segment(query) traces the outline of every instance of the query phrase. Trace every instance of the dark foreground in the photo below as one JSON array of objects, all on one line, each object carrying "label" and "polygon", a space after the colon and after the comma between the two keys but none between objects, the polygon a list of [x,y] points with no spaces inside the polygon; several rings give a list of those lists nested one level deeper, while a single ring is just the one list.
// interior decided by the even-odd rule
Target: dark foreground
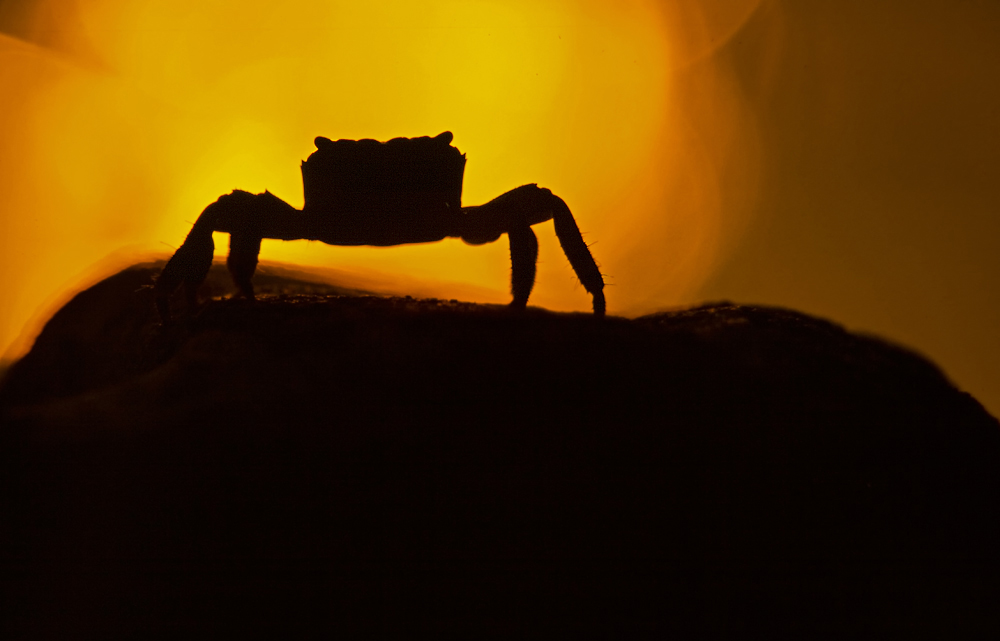
[{"label": "dark foreground", "polygon": [[1,391],[3,638],[314,638],[509,637],[708,638],[960,638],[1000,631],[996,610],[1000,584],[1000,426],[974,399],[954,389],[933,365],[907,351],[787,310],[723,304],[631,320],[532,311],[514,316],[502,308],[452,302],[335,295],[337,290],[279,278],[272,290],[286,294],[250,304],[218,299],[167,329],[157,327],[148,283],[155,269],[130,269],[79,295],[52,320],[31,353],[11,370]]}]

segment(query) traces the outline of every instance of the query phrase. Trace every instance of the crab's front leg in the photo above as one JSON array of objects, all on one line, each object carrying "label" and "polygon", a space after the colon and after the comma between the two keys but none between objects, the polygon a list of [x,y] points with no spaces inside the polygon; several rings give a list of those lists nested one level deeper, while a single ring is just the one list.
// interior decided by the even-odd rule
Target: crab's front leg
[{"label": "crab's front leg", "polygon": [[561,245],[581,283],[592,296],[594,314],[601,315],[605,314],[604,281],[599,269],[590,252],[566,203],[547,189],[531,184],[516,188],[481,206],[462,208],[467,214],[461,238],[472,245],[495,241],[502,233],[507,233],[510,242],[512,266],[511,288],[513,297],[511,307],[524,308],[534,284],[537,256],[537,240],[530,226],[552,219]]}]

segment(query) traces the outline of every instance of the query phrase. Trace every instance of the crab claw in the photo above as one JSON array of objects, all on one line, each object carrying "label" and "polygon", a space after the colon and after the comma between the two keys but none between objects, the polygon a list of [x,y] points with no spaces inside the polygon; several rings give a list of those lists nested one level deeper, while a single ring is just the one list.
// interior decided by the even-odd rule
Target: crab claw
[{"label": "crab claw", "polygon": [[212,264],[214,248],[211,229],[199,229],[197,225],[188,235],[185,241],[168,262],[155,282],[154,288],[157,309],[164,325],[170,324],[170,297],[182,283],[185,287],[186,296],[189,307],[193,307],[196,301],[195,296],[199,287],[204,281]]}]

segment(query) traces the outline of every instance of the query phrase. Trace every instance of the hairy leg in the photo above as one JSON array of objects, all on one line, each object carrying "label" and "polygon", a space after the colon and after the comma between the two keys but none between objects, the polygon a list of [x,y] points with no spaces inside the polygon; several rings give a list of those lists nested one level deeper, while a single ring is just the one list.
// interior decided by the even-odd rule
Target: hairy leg
[{"label": "hairy leg", "polygon": [[252,278],[257,266],[262,237],[249,232],[233,232],[230,237],[230,250],[227,260],[227,266],[235,285],[242,296],[250,300],[254,300],[254,293]]},{"label": "hairy leg", "polygon": [[253,299],[254,293],[251,279],[256,268],[262,237],[297,238],[299,221],[288,215],[300,212],[268,192],[257,195],[238,190],[221,197],[204,210],[184,242],[167,264],[157,280],[155,287],[157,308],[164,323],[170,323],[169,299],[175,290],[183,283],[189,308],[196,303],[196,293],[211,267],[214,249],[213,232],[230,233],[230,255],[227,262],[235,284],[243,296]]},{"label": "hairy leg", "polygon": [[555,230],[561,245],[575,272],[587,291],[592,295],[594,313],[598,315],[604,315],[606,307],[603,291],[604,285],[603,278],[597,265],[590,252],[568,207],[562,199],[550,193],[553,205],[552,210]]},{"label": "hairy leg", "polygon": [[509,306],[515,309],[524,309],[526,305],[535,281],[538,246],[537,238],[529,225],[523,220],[512,225],[508,232],[512,265],[511,288],[513,299]]},{"label": "hairy leg", "polygon": [[553,218],[557,235],[564,251],[580,281],[592,296],[594,314],[601,315],[605,314],[604,281],[599,269],[590,252],[566,203],[547,189],[529,183],[510,191],[481,206],[464,208],[467,218],[460,237],[473,245],[491,241],[508,232],[511,245],[513,307],[524,307],[533,285],[537,252],[537,242],[532,231],[530,241],[523,229]]}]

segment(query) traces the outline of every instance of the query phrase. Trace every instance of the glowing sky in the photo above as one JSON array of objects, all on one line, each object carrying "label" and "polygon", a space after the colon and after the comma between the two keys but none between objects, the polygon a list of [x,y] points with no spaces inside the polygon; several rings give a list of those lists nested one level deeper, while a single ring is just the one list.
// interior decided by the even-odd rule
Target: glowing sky
[{"label": "glowing sky", "polygon": [[[380,139],[455,131],[455,145],[468,154],[464,203],[481,203],[523,183],[537,182],[563,197],[571,206],[612,287],[610,312],[626,313],[683,301],[708,274],[725,230],[737,228],[721,221],[718,174],[736,140],[752,141],[752,127],[740,127],[740,97],[704,72],[698,81],[719,97],[706,113],[689,113],[669,97],[674,73],[735,32],[753,10],[755,2],[730,3],[707,21],[701,12],[665,11],[656,2],[438,2],[434,3],[270,2],[110,0],[22,4],[19,37],[2,41],[2,65],[10,90],[3,128],[21,137],[3,150],[12,188],[4,194],[7,249],[3,281],[15,300],[2,319],[7,337],[48,297],[81,279],[91,265],[123,247],[163,251],[179,244],[202,207],[234,188],[273,192],[295,205],[301,205],[300,161],[311,153],[314,136]],[[432,283],[455,281],[476,286],[477,300],[506,302],[509,265],[506,242],[475,248],[449,240],[441,244],[390,249],[331,248],[314,243],[265,243],[264,259],[403,274]],[[555,309],[588,309],[590,300],[569,270],[548,223],[538,230],[541,243],[539,276],[531,303]],[[714,130],[704,141],[695,126],[706,119]],[[687,35],[682,47],[670,45],[680,24]]]},{"label": "glowing sky", "polygon": [[[718,298],[792,307],[900,341],[930,356],[995,413],[1000,412],[1000,301],[998,295],[999,198],[992,183],[1000,168],[998,7],[991,3],[845,1],[833,3],[726,0],[348,2],[225,0],[0,0],[0,351],[78,287],[144,257],[171,252],[204,206],[235,188],[271,192],[300,207],[299,162],[311,153],[313,137],[382,139],[454,131],[456,145],[468,155],[463,202],[475,205],[528,181],[550,188],[569,203],[607,278],[609,313],[631,315]],[[423,284],[419,294],[506,303],[510,267],[506,241],[480,248],[456,241],[386,249],[333,248],[317,243],[265,243],[261,258],[342,269]],[[548,223],[537,228],[541,248],[538,283],[530,303],[558,310],[587,310],[590,299],[575,279]]]}]

